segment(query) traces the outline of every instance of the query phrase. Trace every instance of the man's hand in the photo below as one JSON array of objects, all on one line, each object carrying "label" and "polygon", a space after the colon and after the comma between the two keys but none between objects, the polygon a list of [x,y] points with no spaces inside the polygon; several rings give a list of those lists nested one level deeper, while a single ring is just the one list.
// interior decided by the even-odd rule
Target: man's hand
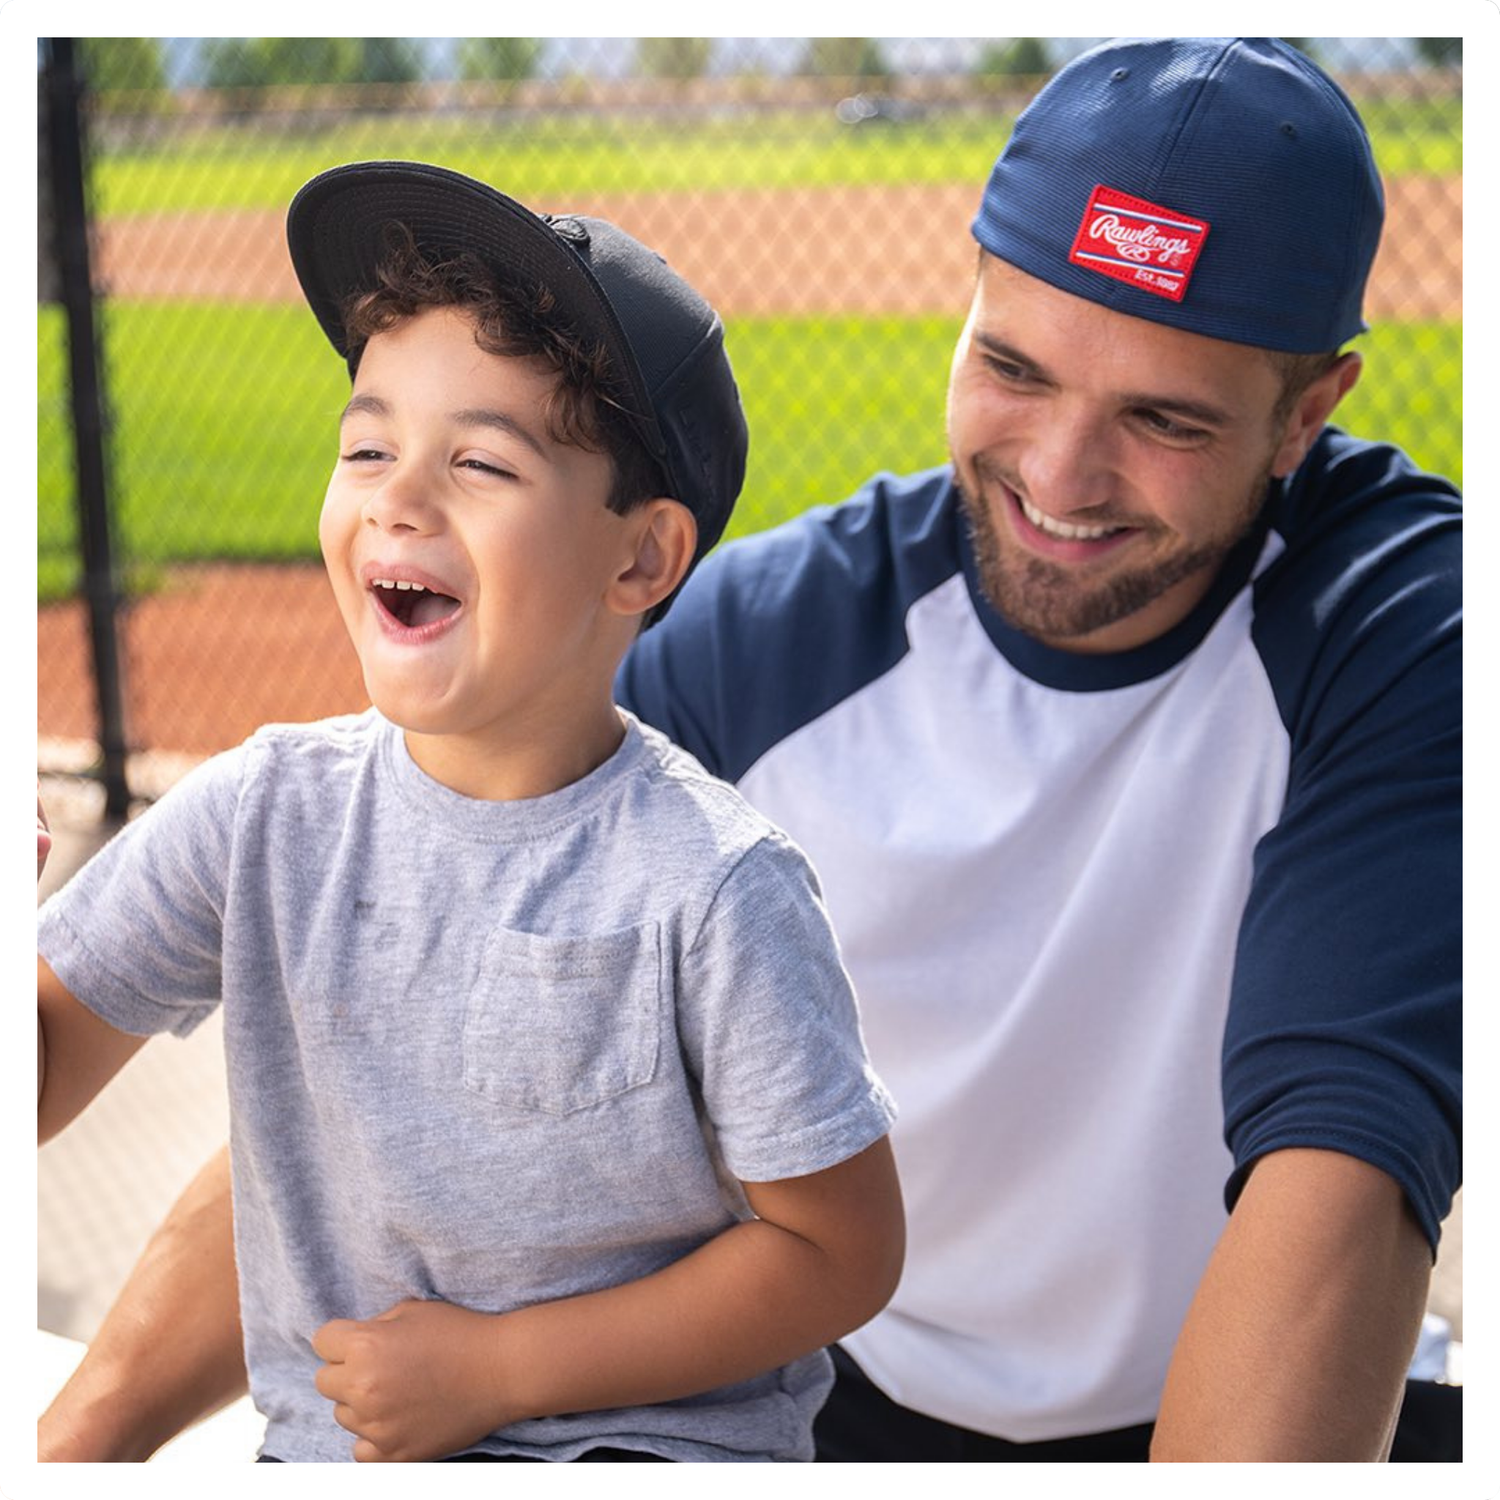
[{"label": "man's hand", "polygon": [[357,1462],[428,1461],[456,1453],[521,1414],[502,1410],[495,1394],[499,1388],[498,1317],[435,1301],[403,1301],[372,1320],[332,1320],[314,1334],[311,1347],[325,1363],[314,1379],[318,1392],[335,1403],[334,1418],[357,1438],[352,1455]]}]

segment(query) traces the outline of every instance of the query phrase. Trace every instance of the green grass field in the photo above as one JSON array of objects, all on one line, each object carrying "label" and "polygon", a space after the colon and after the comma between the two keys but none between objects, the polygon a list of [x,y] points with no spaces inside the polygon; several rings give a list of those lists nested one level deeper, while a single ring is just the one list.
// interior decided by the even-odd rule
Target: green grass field
[{"label": "green grass field", "polygon": [[[184,305],[112,306],[104,330],[116,433],[110,452],[117,494],[116,535],[134,567],[201,558],[275,559],[316,555],[316,513],[334,453],[336,418],[347,395],[347,377],[304,309]],[[916,467],[941,461],[944,380],[958,324],[950,319],[742,319],[731,326],[729,340],[752,431],[748,477],[731,534],[763,528],[816,502],[838,499],[879,467]],[[44,309],[40,324],[38,462],[39,598],[55,598],[72,590],[76,576],[69,424],[63,394],[62,328],[54,310]]]},{"label": "green grass field", "polygon": [[121,154],[99,162],[96,197],[102,212],[123,214],[222,208],[282,208],[301,184],[333,162],[387,158],[427,160],[498,184],[521,201],[559,203],[607,188],[609,192],[950,181],[981,182],[1012,123],[1009,116],[965,117],[912,130],[849,130],[827,116],[759,116],[749,132],[743,119],[695,121],[690,128],[588,117],[552,117],[480,126],[468,118],[410,120],[354,117],[327,131],[286,140],[214,130],[169,153]]},{"label": "green grass field", "polygon": [[[1013,123],[1009,113],[958,112],[904,125],[841,126],[829,110],[701,117],[677,124],[663,119],[587,114],[551,114],[476,124],[474,117],[355,115],[291,137],[262,134],[244,126],[211,128],[170,149],[102,155],[96,167],[96,198],[101,212],[123,214],[220,208],[282,208],[303,182],[335,161],[417,157],[496,182],[521,200],[561,204],[608,186],[610,192],[881,183],[983,182]],[[1389,176],[1461,173],[1461,102],[1456,99],[1393,102],[1376,98],[1361,101],[1382,172]]]},{"label": "green grass field", "polygon": [[[347,395],[347,379],[310,317],[300,306],[112,305],[103,328],[115,424],[111,456],[117,498],[116,535],[137,583],[162,563],[211,558],[280,559],[316,556],[316,515],[333,456],[336,417]],[[814,504],[838,500],[878,470],[908,471],[944,460],[943,403],[948,364],[959,324],[950,318],[735,319],[727,333],[751,428],[750,469],[730,535],[761,529]],[[1462,481],[1461,328],[1447,324],[1405,324],[1379,328],[1362,343],[1372,374],[1341,407],[1340,420],[1353,431],[1396,440],[1423,464]],[[56,308],[39,315],[38,532],[39,601],[73,592],[77,569],[62,323]]]}]

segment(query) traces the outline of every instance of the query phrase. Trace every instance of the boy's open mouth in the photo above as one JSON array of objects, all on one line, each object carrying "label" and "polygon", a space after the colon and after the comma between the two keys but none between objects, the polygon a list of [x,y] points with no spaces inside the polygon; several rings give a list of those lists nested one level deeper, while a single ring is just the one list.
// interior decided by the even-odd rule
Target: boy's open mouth
[{"label": "boy's open mouth", "polygon": [[459,608],[459,601],[453,597],[422,585],[402,580],[373,579],[370,586],[371,594],[380,606],[404,627],[419,628],[446,618]]}]

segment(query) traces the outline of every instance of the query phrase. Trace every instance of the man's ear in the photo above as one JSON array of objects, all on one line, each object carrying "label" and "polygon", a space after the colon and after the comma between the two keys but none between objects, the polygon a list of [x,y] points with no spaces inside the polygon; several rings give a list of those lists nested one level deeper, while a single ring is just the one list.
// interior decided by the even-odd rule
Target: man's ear
[{"label": "man's ear", "polygon": [[606,597],[610,607],[622,615],[642,615],[671,594],[689,569],[697,542],[696,520],[686,506],[670,498],[654,498],[634,507],[626,516],[631,544],[626,565],[612,580]]},{"label": "man's ear", "polygon": [[1362,368],[1362,356],[1350,350],[1340,356],[1330,368],[1310,383],[1297,399],[1286,421],[1281,443],[1272,464],[1271,473],[1276,478],[1285,477],[1299,466],[1334,410],[1359,379]]}]

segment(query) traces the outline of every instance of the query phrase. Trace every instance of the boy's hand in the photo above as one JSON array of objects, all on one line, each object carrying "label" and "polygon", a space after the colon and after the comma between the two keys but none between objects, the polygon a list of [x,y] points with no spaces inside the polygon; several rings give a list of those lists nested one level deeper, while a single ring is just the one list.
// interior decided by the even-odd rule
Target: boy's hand
[{"label": "boy's hand", "polygon": [[38,879],[40,880],[52,844],[52,840],[38,785],[37,806],[37,839]]},{"label": "boy's hand", "polygon": [[332,1320],[317,1331],[311,1341],[315,1353],[326,1362],[314,1380],[318,1392],[335,1403],[334,1418],[357,1437],[352,1454],[356,1462],[428,1461],[457,1452],[516,1417],[501,1410],[496,1398],[498,1365],[497,1317],[437,1301],[403,1301],[372,1320]]}]

